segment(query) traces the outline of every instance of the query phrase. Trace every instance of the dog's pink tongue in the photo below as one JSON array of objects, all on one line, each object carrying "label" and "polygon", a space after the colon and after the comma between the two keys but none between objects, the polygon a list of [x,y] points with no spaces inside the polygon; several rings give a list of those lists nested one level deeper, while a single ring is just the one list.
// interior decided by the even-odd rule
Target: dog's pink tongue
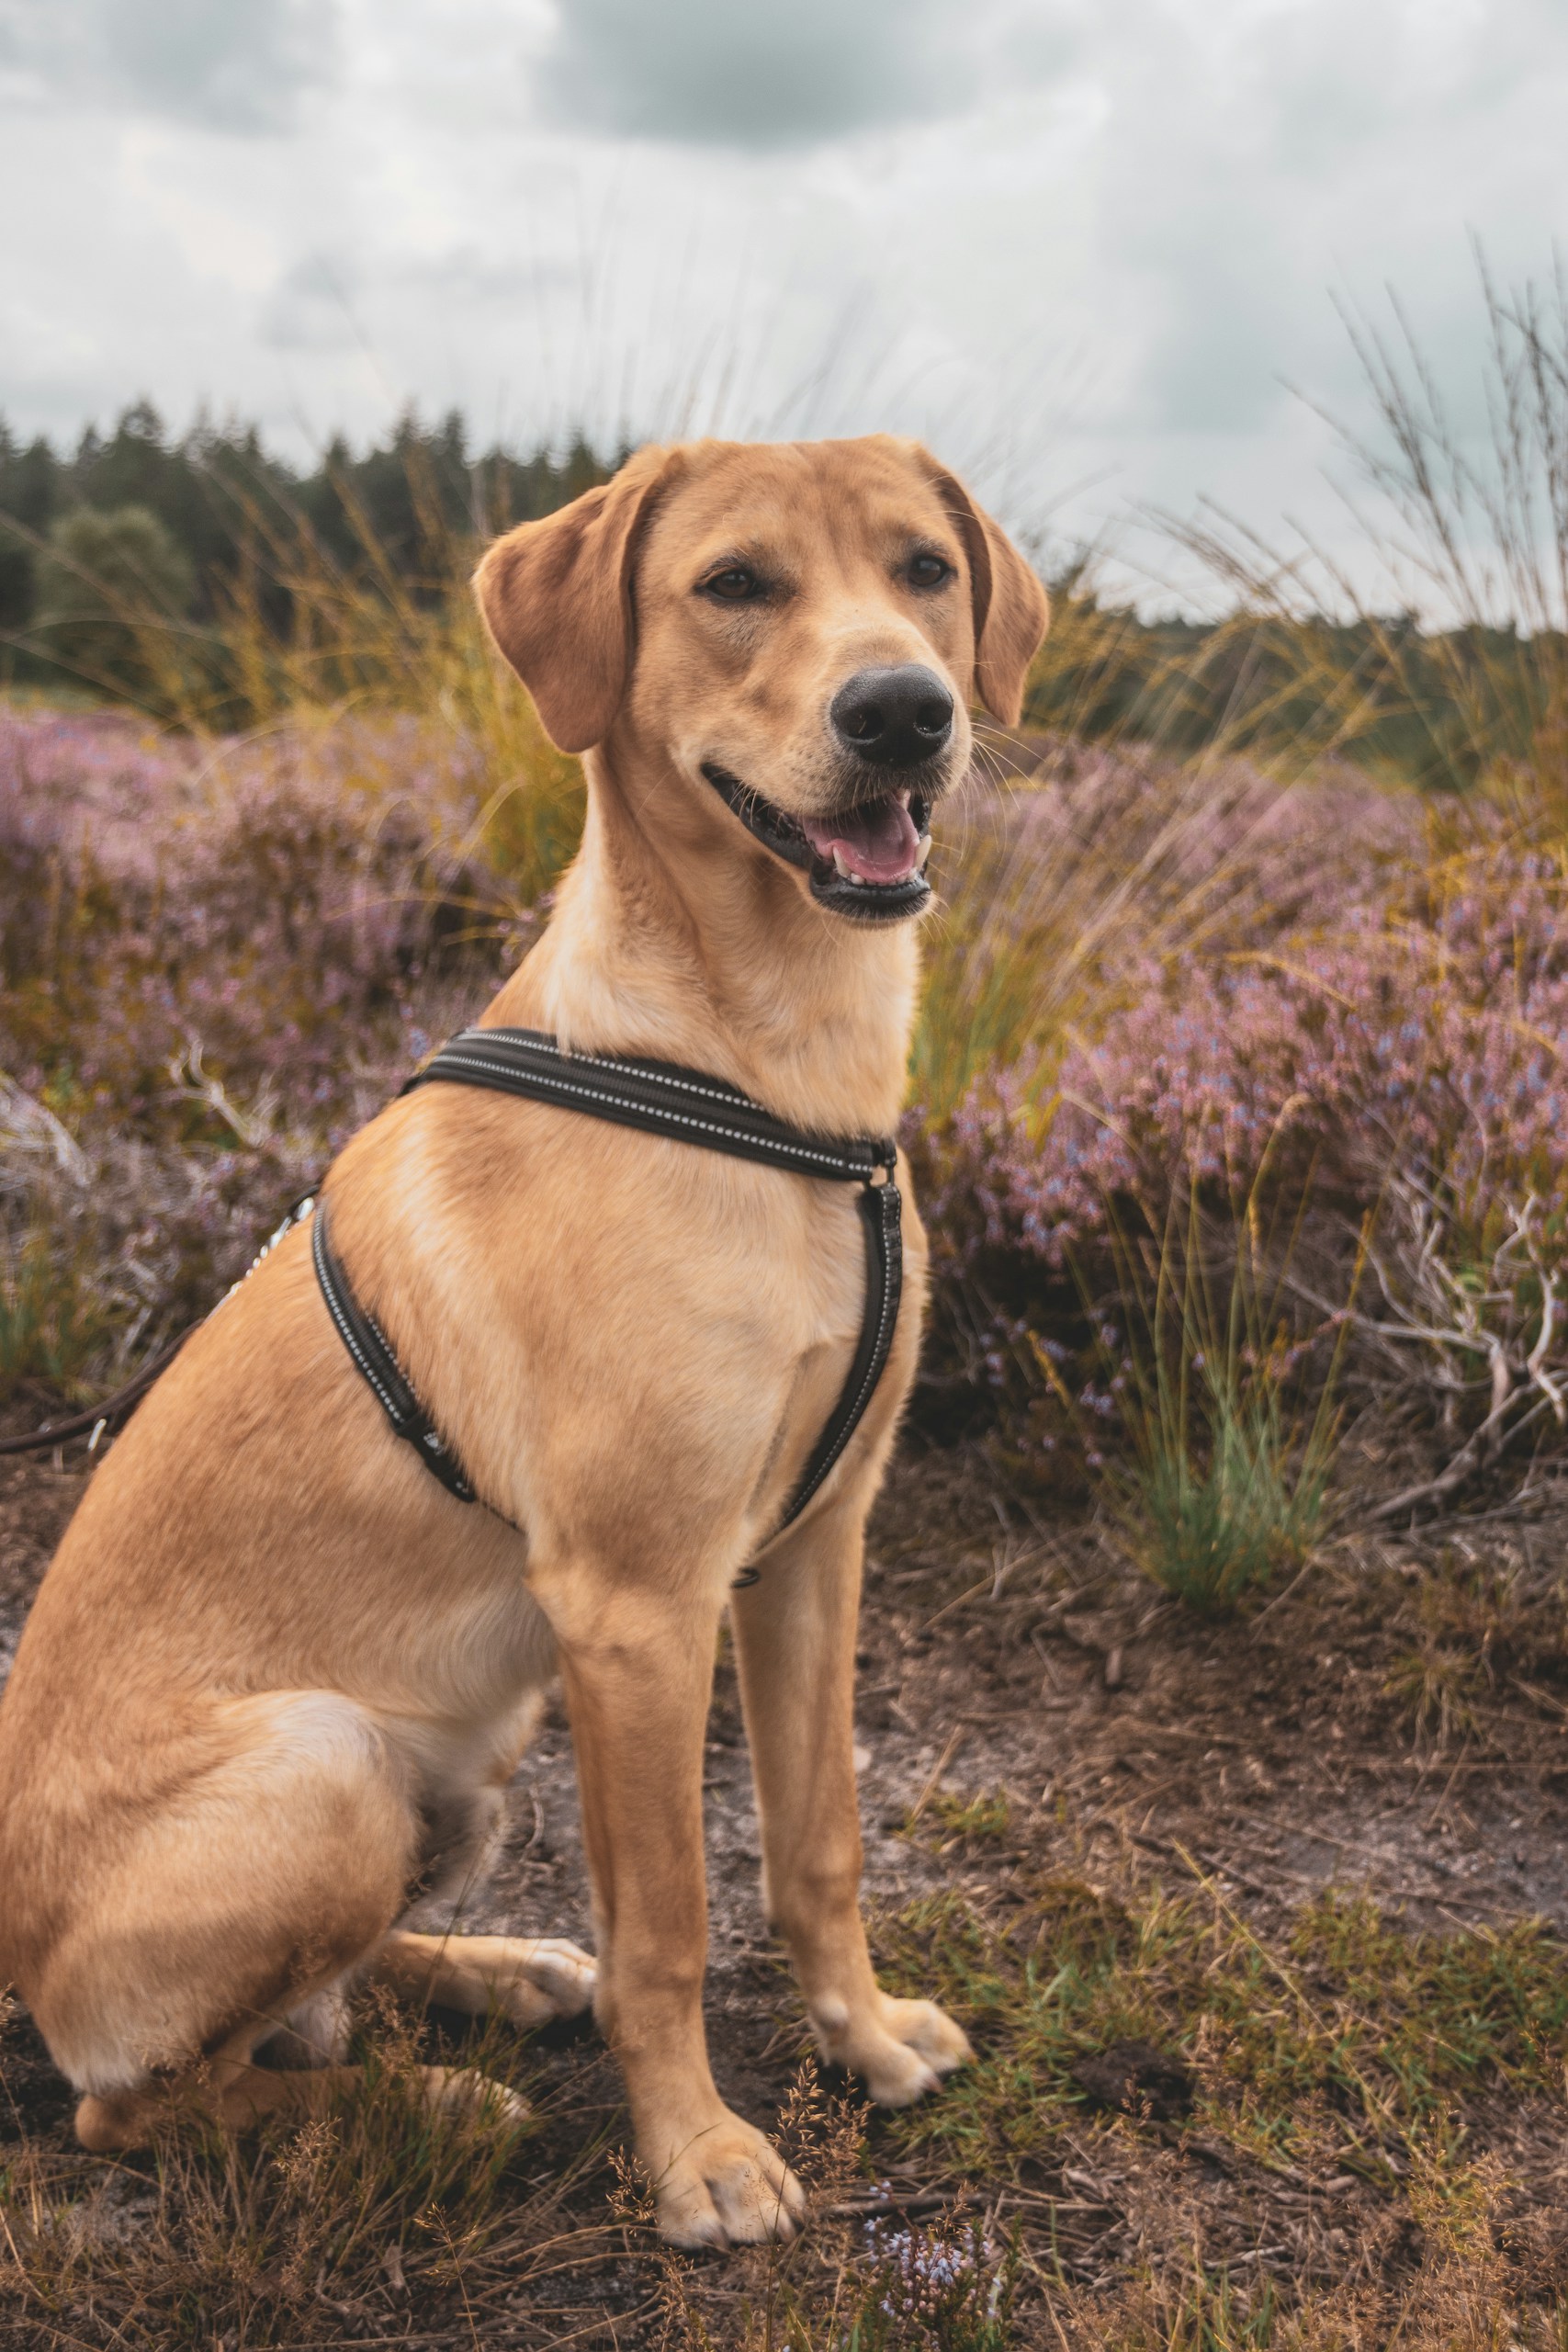
[{"label": "dog's pink tongue", "polygon": [[914,870],[919,844],[917,829],[907,807],[897,797],[891,795],[825,819],[802,818],[803,830],[819,856],[833,862],[836,851],[845,865],[863,881],[881,885],[903,880]]}]

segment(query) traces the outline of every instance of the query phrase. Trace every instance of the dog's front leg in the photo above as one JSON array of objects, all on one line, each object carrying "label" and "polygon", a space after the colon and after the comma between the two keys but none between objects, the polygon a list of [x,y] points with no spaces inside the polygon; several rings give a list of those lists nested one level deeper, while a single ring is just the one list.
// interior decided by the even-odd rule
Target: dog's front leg
[{"label": "dog's front leg", "polygon": [[878,2104],[901,2105],[919,2098],[971,2054],[964,2033],[935,2004],[888,1996],[875,1984],[859,1906],[862,1849],[853,1766],[853,1680],[866,1492],[770,1551],[756,1585],[735,1595],[732,1612],[762,1833],[765,1901],[770,1920],[786,1939],[822,2054],[860,2075]]},{"label": "dog's front leg", "polygon": [[655,2186],[661,2232],[675,2244],[695,2246],[791,2237],[806,2200],[768,2139],[724,2106],[712,2079],[701,2012],[707,1936],[700,1779],[719,1613],[716,1601],[635,1587],[580,1566],[540,1595],[556,1628],[577,1760],[586,1846],[593,1886],[598,1965],[595,2012],[625,2075],[639,2155]]}]

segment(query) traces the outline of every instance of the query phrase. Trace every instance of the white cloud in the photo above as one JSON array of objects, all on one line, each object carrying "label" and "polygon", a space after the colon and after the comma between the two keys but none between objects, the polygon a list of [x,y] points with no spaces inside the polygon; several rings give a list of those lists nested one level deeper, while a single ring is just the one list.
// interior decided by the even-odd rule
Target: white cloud
[{"label": "white cloud", "polygon": [[1479,307],[1467,239],[1478,232],[1506,278],[1545,268],[1568,227],[1561,125],[1568,113],[1568,15],[1548,0],[793,0],[789,7],[697,0],[339,0],[335,14],[286,1],[0,0],[0,195],[10,228],[0,292],[0,409],[17,426],[68,433],[145,390],[176,421],[201,403],[255,414],[299,452],[340,427],[363,437],[413,398],[431,413],[461,402],[479,434],[868,430],[926,431],[1018,521],[1088,530],[1131,501],[1184,505],[1204,490],[1263,520],[1290,507],[1334,523],[1316,474],[1330,437],[1281,378],[1355,417],[1368,414],[1330,288],[1377,310],[1393,283],[1472,421]]},{"label": "white cloud", "polygon": [[302,90],[328,76],[334,53],[335,14],[327,0],[6,0],[0,10],[0,60],[48,98],[68,106],[82,103],[141,109],[203,125],[246,132],[275,129],[288,119]]}]

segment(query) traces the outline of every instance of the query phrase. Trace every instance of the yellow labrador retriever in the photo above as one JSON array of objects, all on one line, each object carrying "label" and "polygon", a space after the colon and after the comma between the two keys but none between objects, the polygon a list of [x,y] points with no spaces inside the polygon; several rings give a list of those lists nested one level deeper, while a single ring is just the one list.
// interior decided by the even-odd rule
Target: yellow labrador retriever
[{"label": "yellow labrador retriever", "polygon": [[[429,1085],[384,1110],[339,1158],[324,1187],[338,1258],[490,1510],[464,1508],[397,1441],[328,1319],[305,1228],[294,1231],[192,1339],[96,1476],[42,1586],[0,1710],[0,1960],[80,2098],[79,2137],[101,2151],[141,2141],[173,2100],[206,2100],[234,2126],[272,2109],[314,2113],[341,2093],[344,1989],[371,1973],[439,2003],[531,2022],[592,2006],[619,2061],[665,2233],[684,2245],[790,2235],[803,2199],[768,2139],[719,2101],[705,2049],[701,1759],[717,1627],[730,1607],[761,1824],[767,1913],[787,1941],[818,2043],[886,2104],[913,2100],[967,2056],[964,2035],[935,2006],[877,1989],[857,1907],[861,1856],[852,1753],[852,1669],[863,1528],[914,1367],[926,1246],[917,1220],[905,1232],[905,1312],[870,1410],[807,1511],[769,1541],[846,1377],[868,1277],[854,1197],[841,1187],[464,1086]],[[1047,612],[1036,577],[951,474],[911,442],[649,447],[567,510],[501,538],[476,579],[487,624],[561,748],[587,752],[587,831],[550,925],[483,1018],[552,1033],[570,1052],[636,1055],[708,1072],[816,1134],[884,1132],[898,1114],[918,986],[915,925],[930,806],[967,767],[971,695],[1011,723]],[[556,1673],[570,1704],[592,1889],[597,1962],[563,1942],[418,1935],[397,1926],[415,1892],[470,1872]],[[285,2028],[308,2065],[254,2063]],[[432,2069],[433,2098],[472,2089]]]}]

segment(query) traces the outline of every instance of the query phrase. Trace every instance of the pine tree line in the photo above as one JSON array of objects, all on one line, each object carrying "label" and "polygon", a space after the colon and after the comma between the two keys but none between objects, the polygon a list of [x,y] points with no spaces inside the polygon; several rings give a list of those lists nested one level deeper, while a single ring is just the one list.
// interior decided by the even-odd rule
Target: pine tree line
[{"label": "pine tree line", "polygon": [[108,435],[89,427],[69,451],[40,435],[24,443],[0,418],[0,680],[79,673],[82,631],[101,624],[108,605],[132,602],[199,626],[220,621],[243,574],[282,629],[288,622],[289,580],[298,554],[344,577],[386,574],[406,594],[436,595],[450,578],[453,544],[479,540],[509,524],[552,512],[614,469],[581,438],[564,451],[471,450],[467,423],[457,411],[429,425],[410,411],[383,439],[359,456],[335,437],[310,471],[293,468],[267,449],[254,425],[198,424],[180,436],[171,434],[149,401],[129,406]]}]

